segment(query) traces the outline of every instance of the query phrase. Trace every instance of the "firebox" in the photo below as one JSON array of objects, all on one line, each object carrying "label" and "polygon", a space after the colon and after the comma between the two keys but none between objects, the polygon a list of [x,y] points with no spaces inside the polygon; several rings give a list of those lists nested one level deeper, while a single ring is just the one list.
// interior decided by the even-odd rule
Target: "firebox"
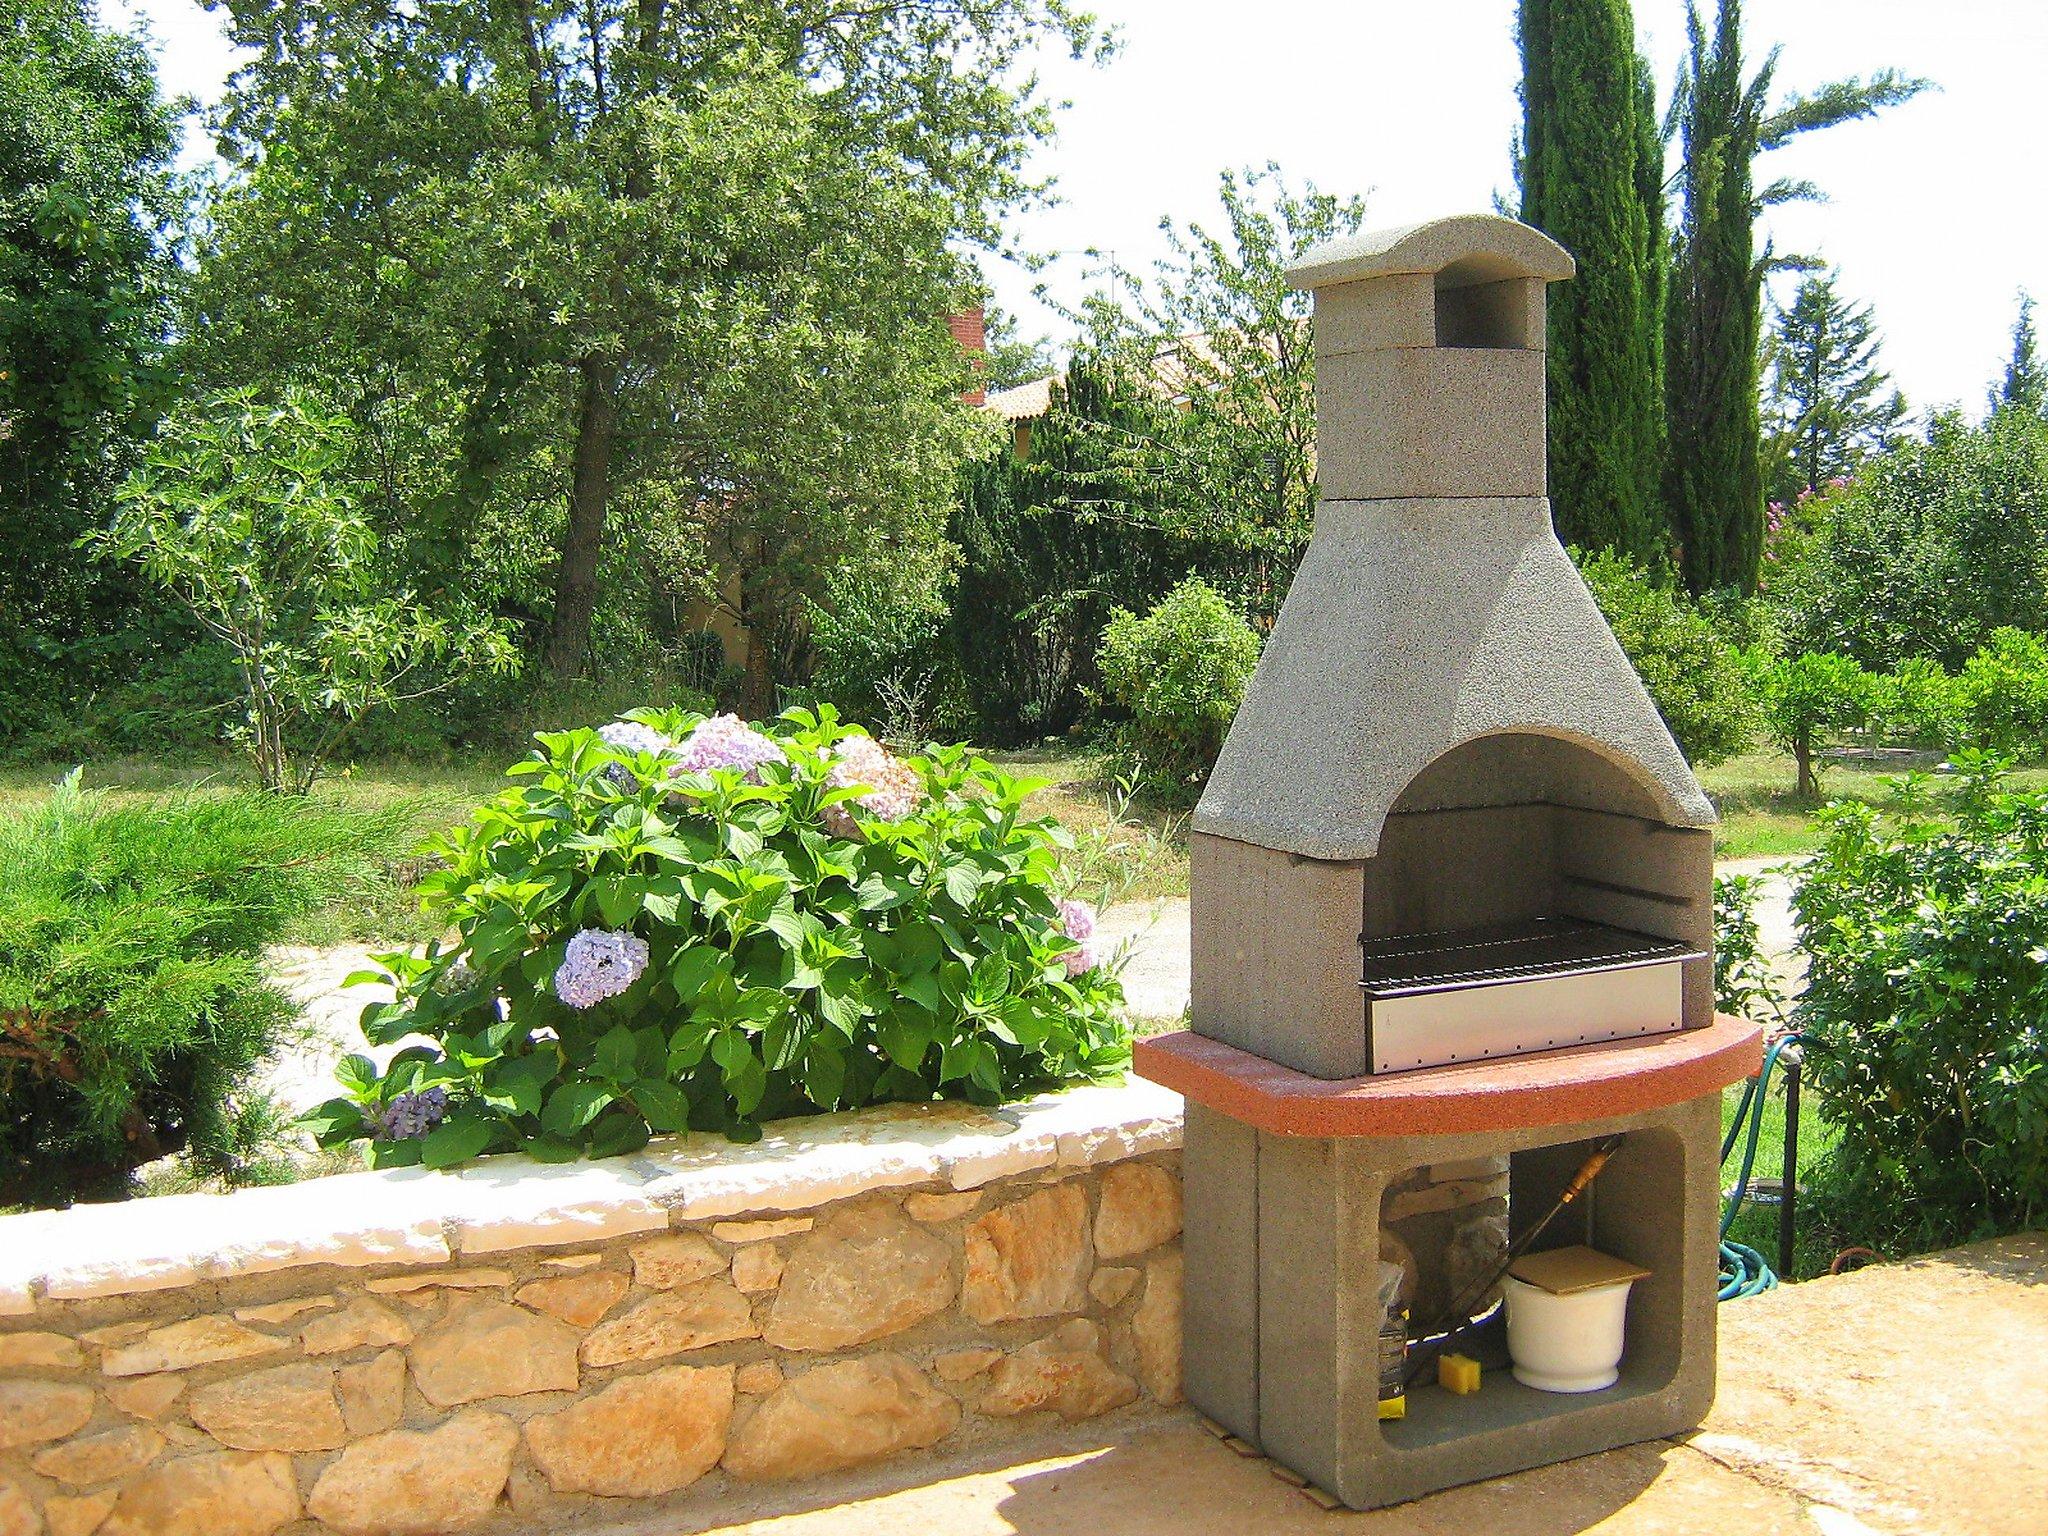
[{"label": "firebox", "polygon": [[[1211,1416],[1356,1507],[1691,1426],[1712,1398],[1717,1091],[1755,1067],[1756,1031],[1712,1009],[1712,809],[1553,531],[1545,491],[1545,288],[1572,275],[1571,256],[1539,231],[1503,218],[1469,215],[1314,249],[1289,277],[1314,294],[1320,504],[1312,538],[1193,820],[1191,1030],[1139,1043],[1139,1070],[1187,1095],[1185,1359],[1188,1396]],[[1620,1138],[1607,1173],[1544,1246],[1591,1242],[1649,1272],[1631,1298],[1621,1379],[1579,1403],[1502,1382],[1455,1401],[1421,1393],[1409,1419],[1382,1426],[1367,1399],[1381,1324],[1374,1282],[1383,1259],[1402,1263],[1418,1305],[1453,1294],[1557,1195],[1588,1147]]]}]

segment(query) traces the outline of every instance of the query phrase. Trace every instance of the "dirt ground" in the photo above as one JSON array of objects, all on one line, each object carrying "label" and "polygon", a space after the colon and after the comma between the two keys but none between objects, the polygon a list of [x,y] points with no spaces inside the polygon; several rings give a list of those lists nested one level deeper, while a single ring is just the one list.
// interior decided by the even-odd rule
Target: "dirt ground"
[{"label": "dirt ground", "polygon": [[1702,1430],[1680,1441],[1657,1441],[1462,1488],[1374,1514],[1327,1513],[1258,1459],[1236,1455],[1183,1412],[1132,1423],[1024,1465],[926,1463],[891,1486],[847,1484],[813,1490],[807,1505],[716,1528],[729,1536],[1493,1536],[1914,1536],[2044,1536],[2048,1521],[2048,1236],[2035,1234],[1783,1289],[1721,1308],[1720,1400]]}]

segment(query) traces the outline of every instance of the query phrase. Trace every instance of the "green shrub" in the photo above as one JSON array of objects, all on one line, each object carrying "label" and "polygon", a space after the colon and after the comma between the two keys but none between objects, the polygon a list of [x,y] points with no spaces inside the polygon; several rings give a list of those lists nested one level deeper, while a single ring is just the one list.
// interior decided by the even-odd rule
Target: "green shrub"
[{"label": "green shrub", "polygon": [[1818,1214],[1847,1236],[1878,1246],[1929,1247],[1991,1233],[2028,1229],[2048,1219],[2048,827],[2048,792],[2011,789],[1992,760],[1964,752],[1951,825],[1931,813],[1921,781],[1908,779],[1901,809],[1888,813],[1848,801],[1823,811],[1824,843],[1802,876],[1794,903],[1811,971],[1795,1020],[1812,1044],[1805,1073],[1825,1119],[1840,1129],[1840,1141],[1821,1169]]},{"label": "green shrub", "polygon": [[810,604],[812,668],[809,692],[846,714],[871,720],[890,738],[924,742],[936,733],[955,733],[972,726],[954,655],[945,640],[946,608],[937,582],[890,583],[864,576],[834,583],[829,605]]},{"label": "green shrub", "polygon": [[1714,958],[1715,1002],[1718,1012],[1780,1026],[1788,1023],[1783,985],[1764,946],[1757,909],[1767,883],[1761,875],[1716,875],[1713,884],[1715,923]]},{"label": "green shrub", "polygon": [[1216,590],[1197,578],[1188,578],[1142,619],[1119,607],[1111,616],[1097,660],[1106,699],[1127,717],[1119,726],[1117,753],[1126,772],[1171,796],[1207,778],[1259,658],[1259,637]]},{"label": "green shrub", "polygon": [[0,818],[0,1203],[119,1194],[136,1166],[182,1149],[202,1173],[231,1179],[262,1174],[251,1133],[268,1121],[263,1103],[246,1088],[249,1073],[278,1043],[296,1011],[260,974],[259,950],[363,868],[357,850],[389,837],[390,819],[251,792],[199,793],[119,803],[80,790],[76,772],[45,801]]},{"label": "green shrub", "polygon": [[960,572],[949,602],[947,637],[962,690],[977,719],[975,739],[1003,747],[1070,732],[1081,720],[1098,681],[1094,663],[1113,608],[1149,608],[1190,570],[1224,576],[1236,564],[1222,542],[1176,525],[1148,449],[1174,432],[1173,408],[1103,360],[1076,359],[1053,390],[1049,410],[1030,424],[1027,450],[1021,457],[1006,439],[966,466],[947,537],[960,550]]},{"label": "green shrub", "polygon": [[[1752,727],[1752,704],[1737,651],[1722,634],[1708,608],[1697,605],[1620,554],[1604,551],[1588,556],[1574,550],[1574,556],[1594,598],[1682,751],[1695,766],[1707,766],[1732,756],[1745,745]],[[1717,599],[1732,615],[1748,621],[1745,609]]]},{"label": "green shrub", "polygon": [[379,1045],[419,1032],[435,1043],[403,1049],[381,1076],[360,1056],[341,1071],[350,1095],[325,1105],[310,1124],[328,1145],[366,1139],[373,1163],[445,1165],[513,1148],[550,1160],[628,1152],[656,1133],[708,1128],[752,1140],[766,1119],[885,1101],[961,1097],[983,1104],[1121,1068],[1129,1050],[1115,978],[1095,963],[1086,908],[1059,900],[1063,830],[1021,814],[1030,788],[955,747],[899,761],[826,710],[794,710],[756,730],[734,719],[644,709],[609,727],[540,735],[538,750],[509,771],[518,782],[441,842],[445,866],[421,882],[426,910],[454,934],[417,954],[381,956],[398,997],[364,1011],[365,1035]]},{"label": "green shrub", "polygon": [[1984,646],[1968,660],[1954,682],[1956,706],[1964,735],[1973,745],[2004,755],[2037,756],[2048,746],[2048,646],[2039,635],[2009,627],[1995,629]]}]

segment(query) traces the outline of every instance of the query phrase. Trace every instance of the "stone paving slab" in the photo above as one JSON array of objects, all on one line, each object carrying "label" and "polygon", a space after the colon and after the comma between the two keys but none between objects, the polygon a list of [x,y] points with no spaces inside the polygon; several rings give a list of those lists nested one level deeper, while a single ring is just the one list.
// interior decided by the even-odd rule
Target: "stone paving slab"
[{"label": "stone paving slab", "polygon": [[2041,1536],[2048,1531],[2048,1234],[2035,1233],[1795,1286],[1721,1308],[1721,1387],[1717,1405],[1693,1444],[1753,1478],[1847,1509],[1876,1530],[1944,1532],[1951,1536]]},{"label": "stone paving slab", "polygon": [[1817,1527],[1802,1511],[1799,1498],[1756,1482],[1689,1448],[1661,1442],[1457,1489],[1413,1504],[1367,1514],[1325,1511],[1258,1461],[1239,1457],[1184,1417],[1139,1428],[1120,1443],[1012,1467],[973,1471],[926,1485],[715,1529],[720,1536],[1160,1536],[1561,1536],[1590,1531],[1613,1536],[1858,1536]]},{"label": "stone paving slab", "polygon": [[2048,1518],[2048,1235],[2033,1234],[1796,1286],[1721,1308],[1721,1396],[1706,1426],[1683,1442],[1658,1441],[1446,1492],[1386,1511],[1327,1513],[1271,1473],[1267,1462],[1235,1454],[1184,1413],[1129,1424],[1119,1433],[1021,1466],[933,1462],[918,1485],[819,1487],[806,1506],[723,1526],[643,1525],[666,1536],[714,1529],[726,1536],[1364,1536],[1727,1536],[2042,1536]]}]

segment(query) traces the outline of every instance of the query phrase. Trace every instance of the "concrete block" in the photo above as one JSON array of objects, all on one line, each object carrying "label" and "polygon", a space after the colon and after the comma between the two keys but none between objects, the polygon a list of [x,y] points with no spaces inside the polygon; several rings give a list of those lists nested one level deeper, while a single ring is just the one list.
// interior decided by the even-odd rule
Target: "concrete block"
[{"label": "concrete block", "polygon": [[[1402,1502],[1439,1489],[1691,1429],[1712,1403],[1715,1362],[1715,1237],[1718,1094],[1670,1107],[1602,1120],[1490,1134],[1348,1139],[1258,1136],[1258,1443],[1267,1454],[1360,1510]],[[1583,1241],[1651,1269],[1630,1298],[1622,1381],[1602,1392],[1576,1397],[1535,1392],[1494,1371],[1479,1395],[1454,1399],[1428,1383],[1412,1389],[1405,1420],[1376,1421],[1378,1319],[1371,1280],[1378,1252],[1381,1193],[1414,1166],[1506,1155],[1510,1160],[1510,1227],[1516,1233],[1542,1214],[1597,1141],[1618,1131],[1628,1135],[1587,1196],[1546,1229],[1541,1248]],[[1191,1313],[1186,1342],[1191,1383],[1211,1369],[1212,1333],[1196,1328]],[[1191,1185],[1188,1242],[1197,1245],[1204,1226]],[[1195,1132],[1191,1105],[1190,1148],[1208,1132]]]},{"label": "concrete block", "polygon": [[1318,483],[1326,498],[1359,499],[1489,497],[1540,497],[1546,494],[1544,355],[1540,351],[1433,347],[1336,354],[1321,361],[1317,379]]},{"label": "concrete block", "polygon": [[1434,280],[1427,273],[1393,275],[1328,287],[1317,292],[1314,314],[1314,339],[1319,368],[1324,359],[1351,353],[1397,348],[1428,348],[1437,345]]},{"label": "concrete block", "polygon": [[1358,948],[1363,896],[1360,864],[1306,859],[1259,846],[1196,835],[1190,839],[1190,1024],[1195,1031],[1314,1075],[1337,1079],[1366,1071]]},{"label": "concrete block", "polygon": [[1252,1443],[1258,1443],[1259,1206],[1256,1131],[1214,1111],[1189,1104],[1182,1156],[1184,1213],[1183,1376],[1186,1399],[1224,1429]]},{"label": "concrete block", "polygon": [[1260,1183],[1259,1360],[1260,1444],[1267,1454],[1314,1483],[1343,1494],[1343,1471],[1362,1428],[1375,1422],[1377,1397],[1379,1210],[1390,1172],[1381,1158],[1391,1143],[1379,1140],[1282,1137],[1261,1133],[1259,1140]]}]

